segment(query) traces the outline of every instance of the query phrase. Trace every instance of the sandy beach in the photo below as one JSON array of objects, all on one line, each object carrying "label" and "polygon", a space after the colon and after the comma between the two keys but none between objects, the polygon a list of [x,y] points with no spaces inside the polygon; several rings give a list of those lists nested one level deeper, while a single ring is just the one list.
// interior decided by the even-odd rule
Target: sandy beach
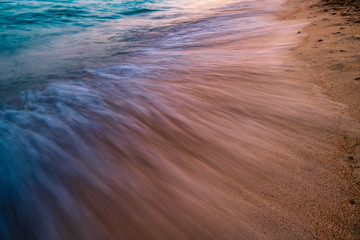
[{"label": "sandy beach", "polygon": [[333,160],[338,162],[338,175],[341,179],[345,179],[348,186],[342,189],[349,197],[349,204],[342,209],[346,227],[351,236],[334,235],[333,239],[360,239],[360,137],[359,133],[360,111],[360,10],[358,1],[351,1],[347,4],[338,4],[342,1],[325,1],[302,0],[298,1],[288,1],[285,5],[285,10],[278,14],[279,19],[283,21],[296,21],[305,22],[305,26],[292,33],[298,35],[298,45],[290,50],[292,55],[297,59],[301,69],[298,73],[298,78],[308,86],[308,98],[315,98],[319,95],[324,94],[333,101],[340,104],[338,110],[345,118],[334,119],[339,130],[333,139],[335,147],[332,156]]},{"label": "sandy beach", "polygon": [[289,1],[283,6],[284,0],[118,1],[38,1],[3,1],[0,5],[2,17],[0,40],[0,205],[0,240],[110,240],[129,239],[133,240],[276,239],[360,239],[360,200],[359,193],[360,171],[360,52],[358,12],[356,7],[331,5],[310,0]]}]

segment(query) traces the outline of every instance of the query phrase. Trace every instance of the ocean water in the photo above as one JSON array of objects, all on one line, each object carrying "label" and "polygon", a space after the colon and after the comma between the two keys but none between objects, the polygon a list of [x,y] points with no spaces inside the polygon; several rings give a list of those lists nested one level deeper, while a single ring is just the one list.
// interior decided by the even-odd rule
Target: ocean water
[{"label": "ocean water", "polygon": [[[309,100],[305,90],[293,81],[291,75],[295,67],[285,56],[287,51],[295,42],[294,32],[297,26],[276,20],[272,14],[279,9],[283,1],[265,0],[229,1],[201,0],[197,1],[181,0],[63,0],[59,1],[31,0],[2,1],[0,7],[0,240],[26,239],[31,240],[92,239],[255,239],[304,236],[310,232],[306,227],[300,228],[294,215],[299,214],[288,205],[288,199],[297,197],[296,189],[305,189],[303,179],[290,174],[284,159],[300,162],[298,156],[289,152],[288,146],[300,146],[302,142],[311,142],[306,135],[294,135],[291,129],[301,126],[314,130],[308,120],[320,114]],[[287,177],[296,183],[283,202],[268,201],[268,196],[281,196],[288,187]],[[272,206],[281,206],[288,211],[278,211]],[[308,220],[306,215],[298,221]],[[288,219],[288,225],[281,224]]]}]

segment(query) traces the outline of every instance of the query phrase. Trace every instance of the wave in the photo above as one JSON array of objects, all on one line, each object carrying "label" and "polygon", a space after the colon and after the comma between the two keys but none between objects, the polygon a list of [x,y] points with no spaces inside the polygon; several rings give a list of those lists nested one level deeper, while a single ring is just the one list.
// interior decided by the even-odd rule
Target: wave
[{"label": "wave", "polygon": [[[338,202],[346,202],[331,180],[337,177],[326,163],[332,144],[329,140],[334,132],[334,119],[340,119],[331,103],[317,91],[314,98],[309,96],[307,87],[296,81],[297,65],[289,60],[287,53],[289,47],[293,46],[298,25],[276,21],[270,17],[263,1],[244,1],[227,8],[210,6],[194,9],[192,5],[174,19],[153,17],[167,15],[166,11],[144,11],[153,16],[137,18],[134,24],[130,14],[127,21],[111,22],[81,33],[57,37],[48,45],[32,48],[8,59],[0,69],[7,77],[2,81],[0,116],[0,239],[77,239],[278,239],[313,238],[315,220],[327,218]],[[342,231],[336,222],[323,221],[335,231]],[[134,12],[141,14],[144,9],[151,9],[143,6]],[[335,202],[323,202],[331,197]]]},{"label": "wave", "polygon": [[153,12],[159,11],[160,10],[150,9],[142,8],[144,9],[136,9],[127,11],[122,13],[122,15],[130,16],[132,15],[141,14]]}]

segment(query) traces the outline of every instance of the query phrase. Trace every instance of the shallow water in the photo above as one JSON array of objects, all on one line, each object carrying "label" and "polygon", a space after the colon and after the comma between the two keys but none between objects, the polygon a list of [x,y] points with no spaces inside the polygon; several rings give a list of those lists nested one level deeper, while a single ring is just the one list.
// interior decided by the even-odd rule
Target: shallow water
[{"label": "shallow water", "polygon": [[[316,113],[317,120],[327,119],[311,101],[307,95],[307,90],[294,81],[293,72],[297,69],[285,56],[288,49],[296,41],[291,33],[297,26],[277,21],[269,14],[278,9],[282,1],[178,1],[155,0],[151,1],[26,1],[0,2],[0,159],[0,239],[237,239],[312,236],[310,226],[294,227],[309,216],[293,218],[306,208],[294,210],[291,201],[300,196],[304,198],[313,194],[314,183],[300,175],[293,175],[303,166],[301,162],[310,145],[322,150],[326,144],[320,139],[309,136],[328,127],[312,121]],[[301,128],[308,130],[300,133],[294,129]]]}]

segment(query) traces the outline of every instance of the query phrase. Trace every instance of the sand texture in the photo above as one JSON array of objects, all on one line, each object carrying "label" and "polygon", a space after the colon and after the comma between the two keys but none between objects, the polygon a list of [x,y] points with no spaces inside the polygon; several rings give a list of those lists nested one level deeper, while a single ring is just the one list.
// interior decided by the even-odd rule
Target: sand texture
[{"label": "sand texture", "polygon": [[[110,64],[108,58],[83,72],[80,80],[55,82],[31,91],[24,91],[20,99],[14,98],[18,108],[8,108],[0,114],[1,148],[6,157],[1,163],[2,196],[11,196],[0,198],[0,222],[6,224],[0,235],[1,240],[27,239],[32,240],[112,240],[127,239],[136,240],[281,239],[360,239],[359,183],[360,177],[360,105],[359,54],[359,24],[354,22],[357,13],[354,3],[344,2],[341,6],[302,0],[289,2],[286,9],[275,17],[272,13],[278,11],[283,4],[282,0],[248,0],[213,11],[200,8],[191,20],[185,17],[180,23],[153,28],[127,37],[141,40],[132,43],[134,48],[120,48],[116,35],[98,34],[107,41],[105,54],[114,54]],[[61,43],[51,55],[60,56],[63,52]],[[92,48],[81,40],[84,51]],[[112,32],[113,27],[98,32]]]},{"label": "sand texture", "polygon": [[[349,122],[338,124],[338,132],[334,139],[335,148],[333,157],[342,165],[338,168],[339,175],[346,179],[349,185],[345,191],[349,196],[351,206],[353,226],[350,230],[353,234],[349,239],[360,239],[360,220],[359,216],[360,208],[360,141],[357,124],[360,120],[360,1],[331,0],[323,1],[299,0],[301,1],[288,1],[286,5],[287,11],[280,13],[279,18],[285,21],[304,21],[307,25],[293,33],[299,36],[299,44],[290,51],[304,68],[298,73],[300,78],[309,86],[308,97],[313,98],[317,97],[312,84],[319,86],[330,99],[341,104],[341,108],[344,116],[349,116]],[[334,238],[339,239],[344,239],[339,235]]]}]

